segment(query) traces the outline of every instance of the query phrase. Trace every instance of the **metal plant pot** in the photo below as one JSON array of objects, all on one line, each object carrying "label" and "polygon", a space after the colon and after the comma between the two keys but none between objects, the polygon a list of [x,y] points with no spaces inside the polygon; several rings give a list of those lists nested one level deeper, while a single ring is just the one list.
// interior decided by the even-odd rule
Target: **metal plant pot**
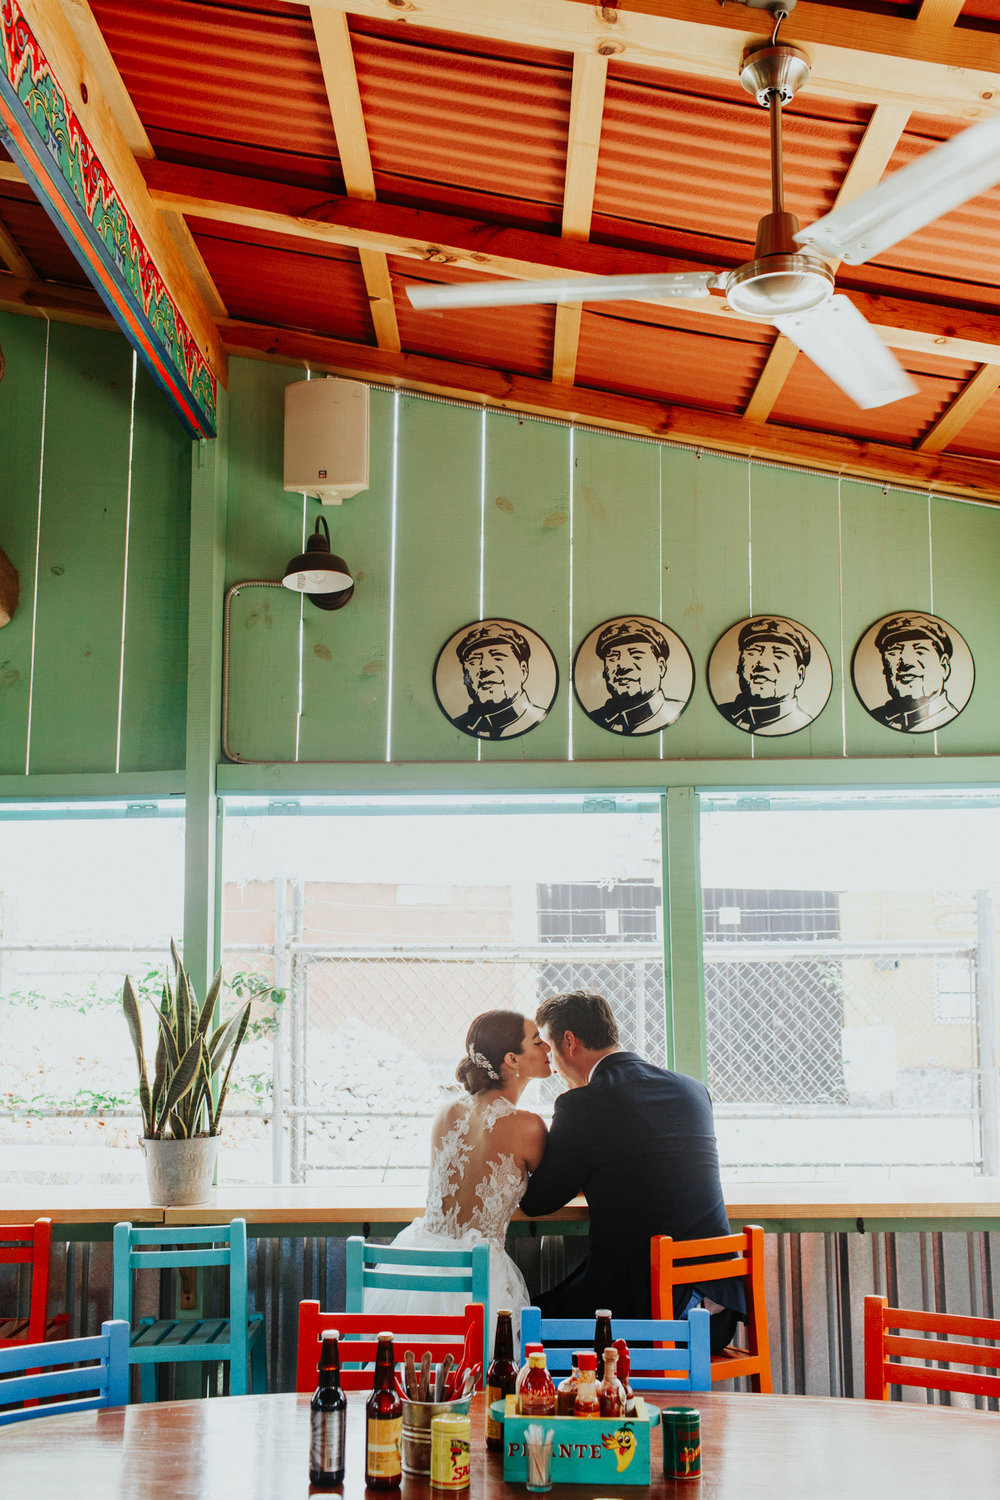
[{"label": "metal plant pot", "polygon": [[161,1206],[187,1206],[207,1202],[210,1196],[219,1146],[219,1136],[198,1136],[185,1140],[140,1138],[140,1144],[146,1159],[147,1177],[151,1204]]}]

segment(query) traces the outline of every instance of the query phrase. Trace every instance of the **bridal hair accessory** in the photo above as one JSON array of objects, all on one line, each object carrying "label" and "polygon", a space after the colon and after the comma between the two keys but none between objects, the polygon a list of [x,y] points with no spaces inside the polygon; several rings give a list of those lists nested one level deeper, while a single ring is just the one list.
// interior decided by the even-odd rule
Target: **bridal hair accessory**
[{"label": "bridal hair accessory", "polygon": [[470,1044],[467,1050],[470,1061],[484,1072],[486,1076],[499,1082],[501,1076],[485,1056]]}]

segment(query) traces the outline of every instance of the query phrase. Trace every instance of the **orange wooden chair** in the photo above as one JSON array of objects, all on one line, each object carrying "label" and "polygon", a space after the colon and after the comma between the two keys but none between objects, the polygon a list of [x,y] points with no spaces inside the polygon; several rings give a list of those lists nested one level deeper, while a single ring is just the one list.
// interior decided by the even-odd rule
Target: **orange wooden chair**
[{"label": "orange wooden chair", "polygon": [[[889,1307],[885,1297],[866,1295],[864,1307],[865,1398],[888,1401],[890,1384],[1000,1397],[1000,1374],[979,1371],[944,1369],[925,1364],[979,1366],[996,1372],[1000,1367],[1000,1348],[967,1341],[974,1338],[1000,1342],[1000,1320]],[[917,1337],[888,1333],[888,1329],[903,1330],[931,1336]],[[954,1341],[946,1335],[957,1335]]]},{"label": "orange wooden chair", "polygon": [[[696,1240],[676,1241],[667,1236],[655,1236],[651,1242],[652,1303],[654,1318],[673,1317],[673,1290],[674,1286],[739,1277],[744,1281],[747,1316],[745,1325],[746,1349],[731,1345],[711,1358],[712,1382],[747,1377],[753,1392],[772,1393],[772,1382],[764,1280],[764,1236],[761,1226],[750,1225],[733,1234]],[[735,1258],[718,1262],[713,1257],[729,1254]]]},{"label": "orange wooden chair", "polygon": [[397,1362],[407,1348],[413,1351],[418,1364],[424,1351],[429,1351],[435,1367],[449,1352],[460,1365],[463,1353],[468,1350],[468,1363],[481,1365],[484,1342],[484,1309],[481,1303],[468,1303],[462,1315],[442,1315],[321,1312],[319,1301],[306,1300],[299,1303],[296,1387],[297,1392],[311,1392],[316,1388],[321,1336],[325,1329],[336,1329],[340,1334],[341,1384],[345,1390],[372,1389],[378,1333],[393,1332]]},{"label": "orange wooden chair", "polygon": [[23,1264],[32,1266],[30,1298],[27,1317],[14,1313],[9,1316],[0,1311],[0,1348],[21,1344],[38,1343],[68,1336],[68,1315],[64,1313],[48,1316],[48,1308],[52,1223],[51,1219],[42,1217],[30,1224],[0,1226],[0,1264]]}]

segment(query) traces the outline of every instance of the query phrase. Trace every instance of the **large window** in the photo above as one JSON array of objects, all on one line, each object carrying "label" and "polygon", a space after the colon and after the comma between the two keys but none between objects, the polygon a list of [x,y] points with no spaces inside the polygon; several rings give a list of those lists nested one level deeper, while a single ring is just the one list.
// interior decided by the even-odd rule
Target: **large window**
[{"label": "large window", "polygon": [[144,1183],[144,1166],[135,1142],[141,1130],[136,1104],[136,1064],[119,1002],[125,973],[148,991],[164,968],[172,935],[181,941],[183,905],[183,805],[175,802],[0,806],[0,1013],[4,1025],[0,1056],[0,1183]]},{"label": "large window", "polygon": [[825,1177],[869,1171],[915,1177],[958,1169],[996,1171],[997,1079],[994,943],[1000,887],[1000,811],[995,798],[932,797],[921,802],[904,793],[876,798],[849,794],[819,802],[804,795],[714,797],[701,816],[707,1051],[723,1158],[733,1174]]},{"label": "large window", "polygon": [[[627,1041],[663,1061],[666,1054],[660,878],[661,843],[659,799],[561,797],[531,801],[423,799],[413,803],[303,799],[299,805],[230,805],[224,826],[224,937],[226,970],[252,971],[285,997],[273,1010],[273,1030],[252,1048],[254,1074],[269,1078],[266,1103],[273,1108],[270,1162],[258,1166],[278,1180],[314,1181],[349,1172],[353,1180],[423,1179],[428,1157],[429,1122],[454,1074],[470,1020],[485,1009],[512,1008],[531,1016],[544,995],[575,987],[600,988],[613,1002]],[[550,1086],[524,1103],[545,1110],[555,1089]]]}]

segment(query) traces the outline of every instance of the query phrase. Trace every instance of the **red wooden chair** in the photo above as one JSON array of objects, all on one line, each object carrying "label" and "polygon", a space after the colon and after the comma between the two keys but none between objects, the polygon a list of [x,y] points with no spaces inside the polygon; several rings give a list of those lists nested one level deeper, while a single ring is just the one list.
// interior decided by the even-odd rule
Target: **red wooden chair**
[{"label": "red wooden chair", "polygon": [[413,1350],[418,1365],[423,1353],[429,1350],[435,1367],[449,1352],[460,1365],[464,1349],[470,1350],[470,1363],[481,1363],[484,1344],[484,1309],[482,1303],[469,1303],[461,1315],[390,1315],[373,1313],[321,1312],[319,1302],[307,1300],[299,1302],[296,1391],[311,1392],[316,1388],[321,1336],[325,1329],[336,1329],[340,1334],[341,1382],[345,1390],[372,1389],[378,1333],[392,1331],[398,1361],[406,1349]]},{"label": "red wooden chair", "polygon": [[[1000,1369],[1000,1348],[967,1341],[976,1338],[1000,1342],[1000,1320],[889,1307],[885,1297],[866,1296],[864,1306],[865,1398],[875,1400],[889,1400],[889,1385],[908,1386],[1000,1397],[1000,1374],[932,1367],[927,1363],[986,1367],[987,1371]],[[888,1333],[888,1329],[903,1330],[931,1336],[917,1337]]]},{"label": "red wooden chair", "polygon": [[[747,1312],[745,1327],[746,1349],[732,1345],[711,1358],[711,1382],[747,1377],[753,1392],[772,1393],[772,1383],[764,1279],[764,1235],[761,1227],[749,1224],[736,1234],[676,1242],[669,1236],[655,1236],[651,1242],[652,1303],[654,1318],[673,1317],[673,1288],[677,1285],[693,1285],[705,1280],[715,1281],[738,1277],[743,1280]],[[721,1255],[736,1256],[730,1260],[718,1261],[712,1258]]]},{"label": "red wooden chair", "polygon": [[0,1311],[0,1348],[21,1344],[38,1343],[68,1336],[68,1316],[64,1313],[48,1316],[48,1304],[52,1225],[51,1219],[43,1217],[30,1224],[1,1226],[0,1231],[0,1264],[23,1264],[32,1266],[30,1299],[27,1318],[15,1312],[9,1316]]}]

